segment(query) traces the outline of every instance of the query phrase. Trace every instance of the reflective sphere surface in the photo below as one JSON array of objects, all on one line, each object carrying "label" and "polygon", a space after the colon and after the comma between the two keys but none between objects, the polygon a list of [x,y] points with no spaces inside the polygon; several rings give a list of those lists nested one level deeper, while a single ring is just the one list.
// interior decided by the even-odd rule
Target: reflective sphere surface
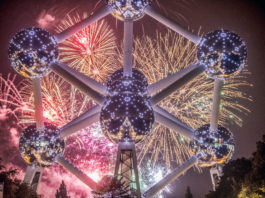
[{"label": "reflective sphere surface", "polygon": [[46,167],[52,165],[55,161],[55,157],[59,154],[63,154],[65,145],[64,146],[64,142],[59,136],[60,132],[58,128],[55,126],[51,124],[45,123],[45,127],[44,131],[37,131],[36,125],[32,125],[26,128],[21,135],[19,145],[19,149],[22,157],[27,163],[32,165],[33,164],[39,166]]},{"label": "reflective sphere surface", "polygon": [[151,4],[152,0],[107,0],[108,5],[110,6],[112,10],[112,14],[117,18],[121,20],[136,20],[144,16],[144,8],[149,5]]},{"label": "reflective sphere surface", "polygon": [[211,166],[216,163],[221,164],[228,162],[231,158],[233,154],[234,150],[234,138],[232,133],[225,128],[219,125],[218,126],[217,130],[214,132],[210,132],[210,126],[211,125],[207,124],[200,127],[195,131],[195,135],[197,139],[197,141],[191,142],[193,151],[197,153],[202,152],[204,153],[200,159],[200,166]]},{"label": "reflective sphere surface", "polygon": [[136,143],[140,141],[149,134],[153,126],[154,121],[154,117],[153,110],[147,96],[147,87],[148,83],[144,75],[137,70],[133,70],[132,77],[124,76],[122,70],[117,70],[109,79],[107,85],[107,89],[108,93],[100,114],[100,121],[103,132],[107,138],[116,143],[120,141],[127,141],[132,140],[136,142]]},{"label": "reflective sphere surface", "polygon": [[48,67],[51,62],[55,61],[58,57],[58,48],[57,43],[53,36],[49,32],[45,30],[40,28],[33,27],[31,28],[24,29],[19,32],[11,39],[8,50],[8,56],[11,62],[11,66],[20,74],[26,77],[31,77],[31,78],[44,76],[49,72]]},{"label": "reflective sphere surface", "polygon": [[197,57],[200,64],[205,65],[207,75],[213,78],[223,79],[231,76],[236,75],[245,67],[247,60],[247,51],[245,42],[236,34],[227,30],[217,30],[207,34],[203,36],[198,46]]}]

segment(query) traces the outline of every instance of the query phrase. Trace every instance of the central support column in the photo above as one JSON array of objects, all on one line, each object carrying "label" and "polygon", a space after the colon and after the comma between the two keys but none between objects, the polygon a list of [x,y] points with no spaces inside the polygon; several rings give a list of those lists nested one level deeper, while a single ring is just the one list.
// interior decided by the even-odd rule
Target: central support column
[{"label": "central support column", "polygon": [[[133,142],[120,142],[118,146],[118,152],[116,162],[114,177],[121,180],[121,182],[125,184],[125,186],[129,186],[130,192],[130,197],[135,197],[140,198],[141,196],[139,178],[137,163],[136,153],[135,148],[135,143]],[[136,190],[135,188],[136,185]]]},{"label": "central support column", "polygon": [[132,56],[133,50],[133,21],[131,20],[129,20],[124,22],[124,76],[131,76],[132,74],[132,60],[133,54]]}]

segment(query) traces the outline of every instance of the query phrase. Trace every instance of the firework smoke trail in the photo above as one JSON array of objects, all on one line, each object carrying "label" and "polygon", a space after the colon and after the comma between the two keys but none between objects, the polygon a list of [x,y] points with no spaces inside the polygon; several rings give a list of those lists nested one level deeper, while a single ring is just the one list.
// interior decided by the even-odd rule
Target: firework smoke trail
[{"label": "firework smoke trail", "polygon": [[[148,80],[149,85],[172,74],[196,62],[196,46],[182,37],[169,31],[165,34],[156,32],[156,38],[152,39],[147,36],[135,39],[135,49],[134,54],[135,64],[138,69],[144,73]],[[204,124],[209,123],[210,119],[211,108],[213,93],[213,85],[214,81],[202,74],[181,88],[175,93],[163,100],[159,105],[195,129]],[[162,159],[169,169],[174,161],[178,164],[183,163],[186,159],[190,157],[189,145],[189,141],[175,132],[157,124],[154,128],[152,134],[147,137],[143,143],[139,145],[141,151],[138,157],[141,164],[145,157],[149,157],[155,166],[158,159]],[[242,92],[240,88],[246,86],[253,86],[246,81],[248,73],[245,69],[240,75],[225,81],[221,94],[222,96],[220,116],[219,123],[225,126],[229,123],[234,123],[240,126],[242,125],[242,120],[238,114],[248,113],[249,109],[241,105],[240,101],[251,101],[251,98]]]},{"label": "firework smoke trail", "polygon": [[[112,73],[117,70],[116,58],[117,56],[117,50],[116,39],[114,35],[113,31],[107,23],[103,20],[95,23],[85,28],[68,39],[61,44],[60,45],[60,60],[63,62],[96,80],[103,83],[107,78]],[[88,16],[85,12],[81,17],[78,13],[67,15],[65,20],[63,20],[57,29],[57,32],[60,32],[68,28],[77,23]]]}]

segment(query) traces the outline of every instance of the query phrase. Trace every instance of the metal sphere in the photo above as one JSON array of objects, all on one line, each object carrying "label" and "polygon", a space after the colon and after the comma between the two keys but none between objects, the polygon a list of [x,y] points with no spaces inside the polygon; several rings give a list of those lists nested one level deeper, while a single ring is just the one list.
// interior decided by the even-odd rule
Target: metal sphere
[{"label": "metal sphere", "polygon": [[133,70],[132,77],[127,76],[123,76],[122,70],[117,70],[109,79],[107,85],[108,89],[108,93],[100,114],[100,121],[103,132],[107,138],[116,143],[120,141],[133,141],[136,143],[141,141],[145,137],[149,134],[153,126],[154,121],[154,117],[153,110],[147,96],[147,87],[148,83],[144,75],[137,70]]},{"label": "metal sphere", "polygon": [[45,123],[45,127],[43,131],[37,131],[36,125],[32,125],[26,128],[21,135],[19,144],[19,148],[22,158],[29,164],[33,164],[39,166],[46,167],[52,165],[55,161],[55,157],[59,154],[63,154],[65,145],[63,140],[59,137],[60,132],[58,128],[55,126],[51,124]]},{"label": "metal sphere", "polygon": [[113,16],[121,20],[137,20],[144,16],[144,8],[147,6],[151,4],[152,0],[107,0],[107,4],[111,7]]},{"label": "metal sphere", "polygon": [[247,50],[245,42],[236,34],[227,30],[217,30],[207,34],[203,36],[199,44],[197,53],[197,57],[200,64],[205,65],[206,69],[206,74],[213,78],[224,79],[236,75],[245,67],[247,60]]},{"label": "metal sphere", "polygon": [[52,61],[57,60],[58,56],[58,46],[56,41],[52,35],[47,31],[40,28],[33,27],[31,28],[24,29],[20,31],[11,39],[8,50],[8,56],[11,62],[11,66],[20,74],[26,77],[34,78],[35,77],[40,77],[45,75],[49,73],[48,67]]},{"label": "metal sphere", "polygon": [[200,166],[210,166],[217,163],[222,164],[228,162],[232,157],[234,150],[234,138],[232,133],[225,128],[219,125],[218,126],[217,130],[213,132],[210,132],[210,126],[211,125],[207,124],[200,127],[195,131],[195,135],[197,139],[197,141],[192,142],[192,148],[195,153],[203,152],[203,155],[201,155],[200,160]]}]

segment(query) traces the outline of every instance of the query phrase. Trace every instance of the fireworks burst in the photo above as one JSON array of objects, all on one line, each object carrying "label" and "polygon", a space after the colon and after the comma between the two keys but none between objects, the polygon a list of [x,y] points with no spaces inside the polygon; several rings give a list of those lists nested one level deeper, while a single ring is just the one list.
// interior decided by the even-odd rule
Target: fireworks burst
[{"label": "fireworks burst", "polygon": [[[100,82],[104,82],[110,74],[117,70],[116,58],[117,56],[116,51],[116,39],[114,35],[113,31],[107,23],[103,20],[95,23],[91,25],[78,32],[68,39],[61,44],[60,45],[60,60],[66,63],[70,66],[75,68],[81,72],[96,80]],[[87,13],[85,13],[81,16],[76,13],[73,17],[72,15],[67,15],[65,21],[64,19],[58,27],[57,32],[60,32],[70,27],[79,22],[83,19],[88,17]]]},{"label": "fireworks burst", "polygon": [[[156,33],[156,39],[152,39],[147,36],[135,39],[135,46],[134,57],[136,67],[145,74],[148,80],[149,85],[172,74],[196,62],[196,46],[191,42],[178,35],[168,31],[166,34]],[[195,129],[204,124],[209,123],[210,118],[213,94],[214,81],[206,76],[205,74],[201,74],[181,88],[175,93],[163,100],[159,105]],[[182,164],[190,155],[189,146],[189,141],[174,131],[168,129],[160,125],[156,125],[153,130],[152,134],[146,138],[144,142],[140,145],[141,149],[139,157],[141,163],[146,156],[150,156],[154,166],[158,159],[163,159],[169,169],[174,160],[177,164]],[[219,123],[225,126],[229,123],[234,123],[240,126],[242,125],[242,120],[238,113],[248,113],[249,109],[243,106],[239,101],[251,101],[251,99],[239,89],[245,86],[253,86],[246,81],[246,79],[249,73],[245,70],[239,76],[225,81],[221,93],[222,99],[220,107],[221,109],[220,114]]]},{"label": "fireworks burst", "polygon": [[27,112],[27,107],[25,102],[23,102],[23,98],[21,96],[21,90],[17,88],[21,86],[20,85],[16,86],[15,83],[16,79],[16,75],[14,75],[8,74],[7,79],[3,78],[2,74],[1,76],[0,74],[0,88],[1,86],[0,93],[0,120],[4,120],[6,118],[10,115],[14,116],[17,121],[18,119],[18,115],[22,115],[20,114],[23,113]]}]

